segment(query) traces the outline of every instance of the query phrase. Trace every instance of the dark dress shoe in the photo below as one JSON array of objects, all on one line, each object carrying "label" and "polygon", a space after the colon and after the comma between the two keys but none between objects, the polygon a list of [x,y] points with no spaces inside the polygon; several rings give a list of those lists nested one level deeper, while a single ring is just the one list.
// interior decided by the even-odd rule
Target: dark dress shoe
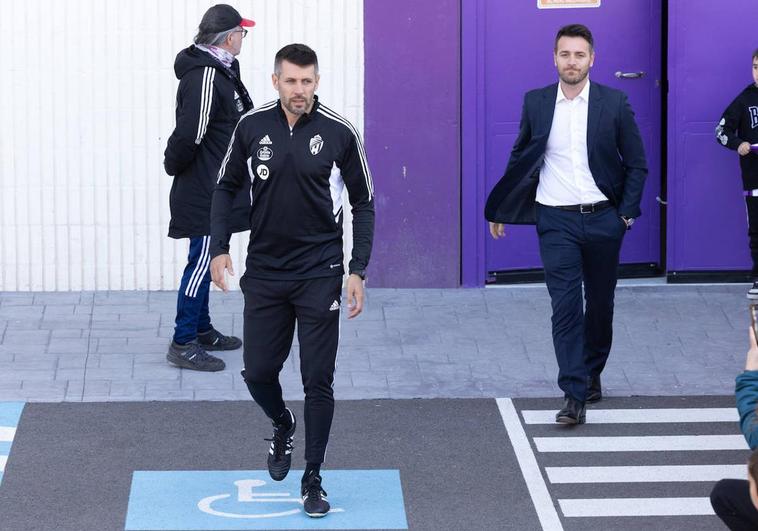
[{"label": "dark dress shoe", "polygon": [[602,392],[600,376],[599,375],[594,377],[589,377],[588,382],[586,401],[588,403],[594,403],[602,400]]},{"label": "dark dress shoe", "polygon": [[581,424],[585,423],[585,404],[570,397],[567,397],[563,407],[556,415],[556,422],[564,424]]}]

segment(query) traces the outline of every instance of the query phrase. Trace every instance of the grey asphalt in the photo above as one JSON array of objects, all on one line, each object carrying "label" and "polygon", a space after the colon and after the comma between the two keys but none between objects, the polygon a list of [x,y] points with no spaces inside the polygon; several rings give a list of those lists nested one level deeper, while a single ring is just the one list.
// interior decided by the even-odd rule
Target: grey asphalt
[{"label": "grey asphalt", "polygon": [[[372,289],[369,284],[367,306],[362,317],[343,322],[335,390],[337,399],[536,397],[560,396],[555,380],[557,371],[550,334],[550,302],[545,286],[468,289]],[[240,350],[222,353],[228,369],[212,374],[181,370],[168,365],[164,355],[173,330],[175,292],[4,293],[0,294],[0,402],[13,400],[53,402],[187,400],[246,400],[250,398],[239,375],[242,363]],[[733,393],[734,377],[744,364],[748,319],[745,285],[637,285],[624,283],[617,289],[614,346],[603,380],[607,396],[658,395],[724,395]],[[242,294],[212,292],[211,313],[214,325],[224,333],[242,334]],[[302,399],[296,344],[281,376],[285,394],[288,399]]]},{"label": "grey asphalt", "polygon": [[[6,531],[90,530],[105,531],[124,529],[133,471],[167,470],[264,470],[270,424],[251,402],[87,403],[26,404],[0,490],[0,528]],[[472,400],[370,400],[338,402],[324,474],[324,485],[334,506],[339,506],[346,493],[329,487],[327,469],[399,469],[409,530],[483,530],[506,529],[530,531],[540,527],[494,400]],[[302,470],[303,429],[296,432],[293,467]],[[302,515],[303,526],[337,521],[339,514],[315,522]],[[302,420],[302,402],[291,403],[296,416]],[[378,488],[368,496],[381,504],[382,492]]]}]

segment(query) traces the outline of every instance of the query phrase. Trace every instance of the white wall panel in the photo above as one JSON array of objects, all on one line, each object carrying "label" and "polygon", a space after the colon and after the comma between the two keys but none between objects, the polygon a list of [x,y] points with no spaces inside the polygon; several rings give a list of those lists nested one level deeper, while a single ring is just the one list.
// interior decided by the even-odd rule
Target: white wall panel
[{"label": "white wall panel", "polygon": [[[169,218],[168,197],[172,179],[162,169],[163,150],[174,125],[174,103],[177,81],[172,71],[176,52],[190,44],[204,11],[217,1],[139,0],[124,2],[113,0],[0,0],[0,34],[15,35],[20,27],[31,30],[31,38],[7,40],[0,95],[0,197],[0,291],[37,290],[175,289],[186,261],[188,240],[173,241],[166,236]],[[359,0],[244,0],[233,3],[242,15],[258,22],[245,39],[240,57],[242,77],[257,106],[278,97],[270,82],[274,53],[285,44],[302,41],[317,50],[321,68],[320,98],[363,130],[363,3]],[[238,276],[243,272],[247,233],[233,237],[232,252]],[[351,238],[349,210],[346,221],[346,242]]]}]

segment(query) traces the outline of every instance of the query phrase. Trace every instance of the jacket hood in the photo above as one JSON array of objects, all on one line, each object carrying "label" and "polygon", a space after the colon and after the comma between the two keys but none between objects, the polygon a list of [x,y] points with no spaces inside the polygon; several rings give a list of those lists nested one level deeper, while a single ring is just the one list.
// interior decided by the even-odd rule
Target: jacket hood
[{"label": "jacket hood", "polygon": [[193,69],[209,66],[223,68],[223,66],[213,57],[207,53],[199,49],[194,44],[182,50],[177,54],[174,65],[175,76],[180,79]]}]

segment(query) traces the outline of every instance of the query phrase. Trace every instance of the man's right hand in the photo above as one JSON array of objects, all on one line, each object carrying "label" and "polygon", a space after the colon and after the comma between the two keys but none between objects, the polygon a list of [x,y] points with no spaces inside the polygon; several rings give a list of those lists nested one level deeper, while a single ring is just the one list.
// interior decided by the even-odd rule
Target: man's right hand
[{"label": "man's right hand", "polygon": [[233,276],[234,272],[231,258],[229,254],[222,254],[213,258],[210,265],[211,277],[214,284],[225,292],[229,290],[226,281],[225,273],[228,269],[229,274]]},{"label": "man's right hand", "polygon": [[496,240],[505,236],[505,224],[499,223],[489,222],[489,228],[491,236]]},{"label": "man's right hand", "polygon": [[751,145],[750,143],[746,142],[742,142],[738,147],[737,151],[738,151],[739,155],[744,156],[750,153]]}]

